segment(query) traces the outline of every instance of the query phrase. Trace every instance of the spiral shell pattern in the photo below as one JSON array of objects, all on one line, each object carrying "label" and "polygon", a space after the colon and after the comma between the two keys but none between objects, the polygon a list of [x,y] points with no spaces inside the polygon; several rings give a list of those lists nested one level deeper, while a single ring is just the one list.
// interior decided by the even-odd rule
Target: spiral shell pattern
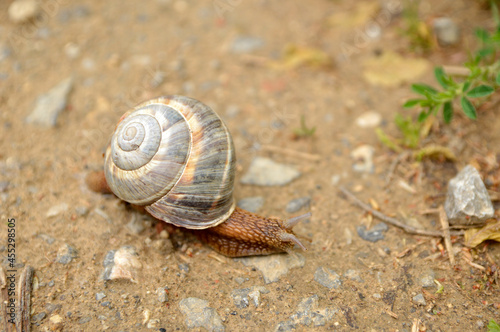
[{"label": "spiral shell pattern", "polygon": [[180,96],[165,96],[145,102],[139,105],[118,124],[106,153],[105,160],[105,173],[107,182],[112,191],[120,198],[135,205],[141,205],[155,217],[178,226],[194,229],[201,229],[215,226],[226,220],[234,210],[233,192],[235,157],[233,143],[229,131],[217,114],[210,108],[197,100]]}]

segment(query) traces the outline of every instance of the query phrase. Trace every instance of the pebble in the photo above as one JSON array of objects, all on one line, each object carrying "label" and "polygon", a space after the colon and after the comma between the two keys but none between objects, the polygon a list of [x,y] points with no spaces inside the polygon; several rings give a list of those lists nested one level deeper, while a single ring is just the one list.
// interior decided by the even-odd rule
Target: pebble
[{"label": "pebble", "polygon": [[57,311],[61,310],[62,306],[61,304],[56,304],[48,303],[45,307],[46,311],[50,314]]},{"label": "pebble", "polygon": [[104,270],[102,276],[102,280],[108,280],[125,279],[137,283],[137,279],[138,269],[142,268],[142,263],[138,260],[138,255],[134,247],[130,246],[124,246],[120,248],[121,249],[108,251],[103,262]]},{"label": "pebble", "polygon": [[318,299],[318,295],[315,294],[307,298],[302,299],[297,307],[297,311],[286,321],[278,323],[274,331],[287,331],[296,330],[299,324],[305,326],[323,326],[334,317],[338,310],[333,308],[328,307],[319,309]]},{"label": "pebble", "polygon": [[139,234],[145,229],[144,224],[140,218],[138,218],[136,214],[132,214],[130,221],[126,224],[126,228],[133,234],[137,235]]},{"label": "pebble", "polygon": [[16,0],[9,5],[8,11],[9,19],[14,23],[23,23],[33,19],[40,13],[40,7],[37,1],[33,0]]},{"label": "pebble", "polygon": [[78,213],[76,214],[82,217],[87,215],[89,211],[89,209],[85,206],[78,206],[75,208],[75,212]]},{"label": "pebble", "polygon": [[168,287],[164,286],[166,287],[160,287],[156,290],[156,294],[159,296],[157,298],[160,303],[164,303],[169,301],[168,294]]},{"label": "pebble", "polygon": [[185,323],[189,329],[193,328],[202,327],[210,331],[215,331],[217,332],[225,330],[224,326],[220,317],[216,310],[213,308],[208,306],[209,301],[193,297],[183,299],[179,303],[179,308],[185,317]]},{"label": "pebble", "polygon": [[478,171],[473,166],[468,165],[457,174],[454,178],[449,181],[447,195],[444,207],[451,225],[464,225],[483,224],[485,220],[493,217],[494,211],[492,203],[488,193]]},{"label": "pebble", "polygon": [[237,206],[243,209],[253,213],[257,213],[262,207],[264,204],[264,198],[260,196],[255,196],[257,197],[252,197],[244,198],[238,201]]},{"label": "pebble", "polygon": [[37,235],[37,237],[43,240],[49,244],[50,245],[54,243],[55,239],[52,237],[48,235],[41,233]]},{"label": "pebble", "polygon": [[244,308],[248,307],[250,300],[252,300],[255,307],[258,307],[260,300],[260,293],[265,294],[269,293],[269,290],[262,286],[254,286],[250,288],[239,289],[235,289],[231,294],[233,301],[234,305],[238,308]]},{"label": "pebble", "polygon": [[63,264],[68,264],[74,259],[77,257],[77,250],[73,247],[67,244],[63,244],[59,249],[57,253],[56,263],[57,262]]},{"label": "pebble", "polygon": [[355,121],[356,125],[361,128],[372,128],[376,127],[380,125],[382,121],[382,116],[377,112],[373,111],[369,111],[360,115]]},{"label": "pebble", "polygon": [[426,302],[424,296],[420,293],[418,294],[412,298],[413,302],[419,305],[424,306],[426,305]]},{"label": "pebble", "polygon": [[300,176],[301,174],[295,167],[288,165],[277,163],[270,159],[261,157],[255,157],[245,175],[241,179],[241,184],[246,184],[264,186],[284,186]]},{"label": "pebble", "polygon": [[344,277],[345,277],[351,280],[359,282],[364,282],[360,276],[359,271],[351,269],[349,269],[344,273]]},{"label": "pebble", "polygon": [[264,43],[264,42],[261,38],[248,36],[237,36],[233,41],[230,47],[230,51],[233,53],[250,53],[259,49],[263,47]]},{"label": "pebble", "polygon": [[438,41],[441,46],[449,46],[454,45],[458,43],[460,38],[460,32],[459,28],[455,22],[451,19],[447,17],[443,17],[434,19],[433,24],[434,32]]},{"label": "pebble", "polygon": [[32,321],[37,322],[37,321],[41,321],[46,317],[46,313],[44,312],[40,312],[40,313],[33,316],[32,317]]},{"label": "pebble", "polygon": [[311,201],[311,197],[309,196],[304,196],[306,197],[297,198],[290,201],[288,203],[286,207],[286,212],[289,213],[293,213],[297,212],[303,208],[305,207],[309,207]]},{"label": "pebble", "polygon": [[66,203],[60,203],[62,204],[55,205],[49,208],[49,209],[46,213],[46,217],[49,218],[57,216],[62,213],[66,212],[69,208],[69,205]]},{"label": "pebble", "polygon": [[51,331],[61,331],[63,328],[63,317],[57,314],[52,316],[51,316],[49,320],[50,321]]},{"label": "pebble", "polygon": [[318,267],[314,275],[314,280],[323,286],[324,286],[330,289],[338,289],[342,284],[340,277],[336,272],[330,269],[322,267]]},{"label": "pebble", "polygon": [[357,232],[360,237],[364,240],[371,242],[376,242],[384,239],[384,232],[388,231],[388,227],[385,223],[381,222],[373,226],[370,230],[366,230],[366,226],[365,225],[357,226]]},{"label": "pebble", "polygon": [[355,161],[353,165],[353,170],[357,172],[368,173],[373,173],[374,169],[373,156],[375,151],[373,147],[369,145],[361,145],[355,149],[351,152],[351,156]]},{"label": "pebble", "polygon": [[26,119],[27,123],[35,124],[47,127],[55,127],[57,120],[57,118],[61,111],[65,109],[67,102],[67,98],[73,84],[73,78],[69,77],[62,81],[45,94],[40,94],[37,98],[35,107],[31,114]]},{"label": "pebble", "polygon": [[425,288],[430,288],[435,286],[434,280],[435,278],[435,272],[432,270],[430,269],[420,274],[419,278],[421,286]]},{"label": "pebble", "polygon": [[239,258],[235,260],[239,260],[246,266],[252,266],[259,270],[262,274],[265,282],[267,284],[278,281],[280,277],[287,274],[290,269],[298,267],[302,268],[305,264],[305,258],[301,254],[296,253],[292,254],[274,255]]},{"label": "pebble", "polygon": [[152,319],[148,321],[147,325],[146,325],[148,329],[156,329],[158,328],[160,324],[160,320],[158,319]]},{"label": "pebble", "polygon": [[99,301],[106,297],[105,293],[101,292],[100,293],[96,293],[96,300]]},{"label": "pebble", "polygon": [[81,318],[78,322],[80,324],[84,324],[88,323],[91,319],[91,317],[85,317]]}]

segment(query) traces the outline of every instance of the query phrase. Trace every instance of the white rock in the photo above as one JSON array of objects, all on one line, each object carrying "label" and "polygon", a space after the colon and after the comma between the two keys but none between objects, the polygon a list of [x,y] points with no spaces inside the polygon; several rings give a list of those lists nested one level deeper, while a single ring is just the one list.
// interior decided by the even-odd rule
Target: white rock
[{"label": "white rock", "polygon": [[371,128],[379,126],[382,120],[382,116],[378,113],[374,111],[368,111],[359,116],[355,121],[356,125],[362,128]]},{"label": "white rock", "polygon": [[33,0],[16,0],[9,5],[8,12],[9,18],[12,22],[17,23],[21,23],[26,22],[36,17],[40,13],[40,8],[37,1]]},{"label": "white rock", "polygon": [[374,171],[373,156],[375,151],[373,147],[369,145],[362,145],[355,149],[351,152],[351,156],[355,161],[353,165],[353,169],[358,172],[373,173]]},{"label": "white rock", "polygon": [[252,162],[246,174],[241,179],[241,183],[264,186],[274,186],[285,185],[289,183],[300,176],[301,174],[295,167],[288,165],[277,163],[270,159],[261,157],[256,157]]}]

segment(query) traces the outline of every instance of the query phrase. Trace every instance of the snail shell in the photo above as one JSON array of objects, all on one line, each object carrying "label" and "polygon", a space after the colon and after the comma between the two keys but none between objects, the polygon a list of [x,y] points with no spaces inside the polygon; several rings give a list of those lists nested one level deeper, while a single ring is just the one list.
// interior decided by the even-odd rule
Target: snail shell
[{"label": "snail shell", "polygon": [[147,211],[155,217],[178,226],[194,229],[203,229],[215,226],[225,221],[234,212],[233,188],[235,172],[235,152],[231,136],[226,126],[215,112],[203,103],[191,98],[180,96],[165,96],[145,102],[139,105],[118,124],[105,155],[105,173],[106,181],[112,191],[120,198],[133,204],[144,206]]}]

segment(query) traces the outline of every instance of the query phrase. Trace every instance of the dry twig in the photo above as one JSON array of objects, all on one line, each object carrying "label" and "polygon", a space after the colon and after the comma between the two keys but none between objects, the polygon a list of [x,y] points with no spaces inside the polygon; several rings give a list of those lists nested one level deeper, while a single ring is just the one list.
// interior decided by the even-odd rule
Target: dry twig
[{"label": "dry twig", "polygon": [[[426,230],[418,229],[414,227],[405,224],[394,218],[387,216],[380,212],[373,209],[369,206],[361,201],[353,194],[342,186],[338,189],[352,202],[356,205],[383,221],[400,228],[406,232],[410,234],[422,235],[423,236],[442,237],[444,236],[442,232],[438,231]],[[455,231],[449,233],[452,235],[463,235],[463,231]]]},{"label": "dry twig", "polygon": [[264,151],[279,153],[289,156],[307,160],[312,161],[318,161],[322,160],[320,155],[307,153],[293,150],[274,146],[270,145],[264,145],[260,148]]},{"label": "dry twig", "polygon": [[18,311],[16,317],[16,332],[29,332],[31,327],[30,317],[31,315],[31,296],[33,277],[34,271],[33,267],[27,265],[22,272],[20,278],[18,286]]},{"label": "dry twig", "polygon": [[453,267],[455,264],[455,259],[450,236],[449,224],[447,216],[443,206],[441,205],[439,209],[439,218],[442,228],[445,245],[448,252],[450,263]]}]

